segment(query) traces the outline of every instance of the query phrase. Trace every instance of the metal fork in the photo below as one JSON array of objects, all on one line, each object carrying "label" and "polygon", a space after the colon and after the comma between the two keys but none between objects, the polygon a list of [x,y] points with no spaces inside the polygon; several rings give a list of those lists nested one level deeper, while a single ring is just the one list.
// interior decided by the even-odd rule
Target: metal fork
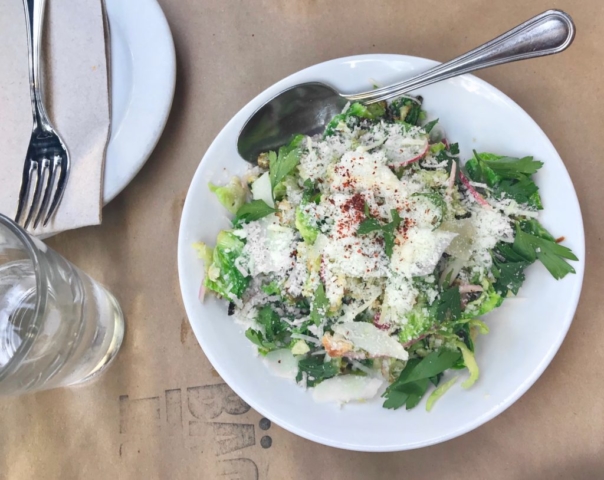
[{"label": "metal fork", "polygon": [[[70,167],[70,156],[64,142],[49,120],[44,104],[41,64],[42,36],[46,0],[23,0],[24,5],[28,38],[29,68],[30,88],[33,117],[33,128],[24,166],[18,206],[15,221],[20,224],[29,203],[29,209],[22,226],[26,229],[34,217],[33,229],[36,228],[46,212],[43,224],[45,227],[62,200],[69,175]],[[30,192],[33,185],[34,189],[33,197],[30,203]]]}]

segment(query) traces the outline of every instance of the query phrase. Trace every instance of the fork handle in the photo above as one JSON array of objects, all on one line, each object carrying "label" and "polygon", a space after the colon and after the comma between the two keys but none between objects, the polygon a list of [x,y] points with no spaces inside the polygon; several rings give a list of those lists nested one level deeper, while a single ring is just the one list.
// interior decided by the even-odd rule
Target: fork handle
[{"label": "fork handle", "polygon": [[52,130],[44,104],[43,85],[43,78],[41,66],[42,38],[46,0],[23,0],[26,22],[28,46],[30,91],[31,97],[34,127],[34,131],[40,129],[47,132]]},{"label": "fork handle", "polygon": [[350,101],[358,101],[367,104],[390,99],[424,86],[449,78],[481,69],[505,63],[558,53],[566,49],[573,41],[575,34],[575,27],[571,17],[563,11],[557,10],[549,10],[528,20],[509,31],[473,50],[450,61],[433,68],[408,80],[386,87],[363,93],[342,96]]}]

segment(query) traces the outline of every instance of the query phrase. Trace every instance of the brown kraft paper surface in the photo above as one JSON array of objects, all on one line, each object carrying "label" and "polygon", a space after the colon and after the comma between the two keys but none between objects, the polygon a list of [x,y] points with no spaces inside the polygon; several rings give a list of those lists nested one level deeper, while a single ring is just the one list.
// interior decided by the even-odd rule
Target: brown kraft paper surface
[{"label": "brown kraft paper surface", "polygon": [[[125,311],[127,330],[124,346],[108,372],[93,384],[10,399],[0,399],[0,479],[186,479],[265,480],[304,479],[356,480],[371,479],[604,479],[604,383],[599,369],[604,360],[603,251],[604,162],[604,117],[602,113],[604,6],[598,0],[570,1],[473,0],[452,2],[395,0],[368,2],[337,0],[160,0],[173,32],[177,53],[178,75],[174,105],[165,131],[152,157],[128,188],[105,208],[102,225],[60,234],[47,243],[115,292]],[[587,244],[586,272],[582,298],[568,336],[550,366],[532,388],[504,413],[473,431],[445,443],[413,451],[379,454],[350,452],[314,444],[265,421],[235,395],[210,366],[190,329],[180,295],[176,263],[176,245],[181,211],[192,175],[210,143],[228,120],[255,95],[287,75],[318,62],[349,55],[368,53],[402,53],[444,61],[464,52],[540,12],[553,7],[568,11],[574,18],[578,32],[574,45],[562,55],[501,66],[477,74],[510,96],[536,120],[554,144],[568,168],[578,194],[584,218]]]}]

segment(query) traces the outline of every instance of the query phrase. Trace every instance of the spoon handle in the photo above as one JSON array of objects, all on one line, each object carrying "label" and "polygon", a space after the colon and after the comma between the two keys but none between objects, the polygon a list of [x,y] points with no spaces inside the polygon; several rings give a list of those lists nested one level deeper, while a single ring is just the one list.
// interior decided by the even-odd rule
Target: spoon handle
[{"label": "spoon handle", "polygon": [[408,80],[389,86],[362,93],[342,96],[348,100],[370,104],[394,98],[410,91],[453,77],[481,69],[510,62],[554,54],[564,51],[573,41],[575,34],[575,27],[571,17],[565,12],[558,10],[549,10],[532,18],[481,46],[446,63],[441,64],[427,71]]}]

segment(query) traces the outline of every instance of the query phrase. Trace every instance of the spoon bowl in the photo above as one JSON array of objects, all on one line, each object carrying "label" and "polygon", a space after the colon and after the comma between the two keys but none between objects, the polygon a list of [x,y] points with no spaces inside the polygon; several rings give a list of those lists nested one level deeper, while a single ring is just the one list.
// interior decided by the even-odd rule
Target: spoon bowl
[{"label": "spoon bowl", "polygon": [[328,122],[345,107],[347,100],[334,89],[322,83],[312,82],[294,86],[282,92],[265,104],[253,114],[241,131],[238,142],[238,151],[243,158],[254,163],[260,153],[275,149],[285,144],[294,134],[303,133],[309,135],[320,133]]}]

